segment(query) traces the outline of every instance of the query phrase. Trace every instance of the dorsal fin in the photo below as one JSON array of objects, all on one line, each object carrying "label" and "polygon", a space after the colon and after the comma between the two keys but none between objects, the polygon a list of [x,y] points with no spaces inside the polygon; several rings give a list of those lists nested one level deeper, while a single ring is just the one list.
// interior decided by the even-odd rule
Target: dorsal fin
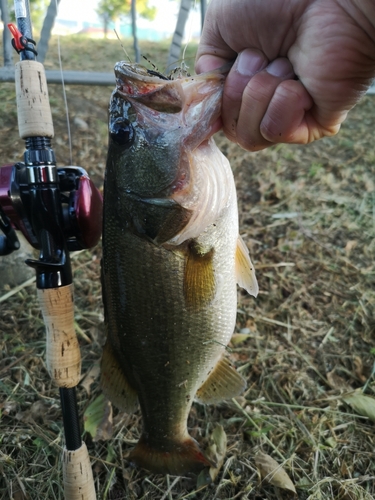
[{"label": "dorsal fin", "polygon": [[249,252],[240,234],[237,241],[236,258],[236,276],[238,285],[246,290],[247,292],[255,297],[257,296],[259,290],[254,268],[254,267],[250,259]]}]

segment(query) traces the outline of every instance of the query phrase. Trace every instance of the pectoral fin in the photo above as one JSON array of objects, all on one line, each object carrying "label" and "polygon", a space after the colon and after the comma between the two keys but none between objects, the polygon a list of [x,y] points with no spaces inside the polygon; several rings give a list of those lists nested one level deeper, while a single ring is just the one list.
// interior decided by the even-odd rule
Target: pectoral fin
[{"label": "pectoral fin", "polygon": [[240,287],[244,288],[247,292],[255,297],[257,296],[259,290],[254,268],[254,267],[250,259],[249,252],[243,240],[239,234],[237,242],[236,259],[236,272],[237,282]]},{"label": "pectoral fin", "polygon": [[137,398],[137,394],[128,382],[113,352],[113,349],[107,339],[103,352],[101,363],[101,385],[103,392],[114,405],[121,410],[130,413],[134,412],[136,408]]},{"label": "pectoral fin", "polygon": [[215,296],[216,290],[216,283],[213,266],[213,258],[214,248],[205,253],[200,253],[199,249],[193,244],[189,247],[185,270],[184,281],[184,293],[187,305],[195,308],[199,308],[211,302]]},{"label": "pectoral fin", "polygon": [[230,363],[227,358],[222,358],[217,364],[214,369],[210,374],[208,378],[196,393],[196,399],[203,404],[215,404],[227,399],[230,399],[242,393],[246,387],[246,381],[236,370]]}]

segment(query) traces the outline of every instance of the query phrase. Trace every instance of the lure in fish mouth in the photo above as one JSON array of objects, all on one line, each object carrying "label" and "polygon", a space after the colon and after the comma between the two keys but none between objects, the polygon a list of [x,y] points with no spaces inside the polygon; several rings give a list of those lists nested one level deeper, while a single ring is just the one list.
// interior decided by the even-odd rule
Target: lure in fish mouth
[{"label": "lure in fish mouth", "polygon": [[237,283],[253,295],[257,295],[258,287],[247,248],[238,233],[238,218],[235,186],[229,162],[220,152],[210,135],[212,125],[219,116],[224,76],[216,72],[170,80],[151,74],[142,66],[121,62],[115,65],[117,86],[111,97],[109,116],[109,146],[105,180],[102,275],[107,340],[103,351],[101,383],[104,391],[116,406],[127,412],[134,411],[138,399],[142,411],[143,423],[142,436],[128,458],[140,466],[157,473],[182,474],[194,472],[213,465],[188,433],[187,420],[194,398],[205,404],[218,402],[239,395],[245,388],[245,381],[222,354],[234,330],[237,302]]}]

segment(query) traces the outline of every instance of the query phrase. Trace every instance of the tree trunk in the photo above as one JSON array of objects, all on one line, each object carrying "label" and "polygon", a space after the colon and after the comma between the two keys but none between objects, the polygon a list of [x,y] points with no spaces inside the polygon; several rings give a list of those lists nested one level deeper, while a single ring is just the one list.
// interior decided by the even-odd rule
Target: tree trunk
[{"label": "tree trunk", "polygon": [[108,33],[108,23],[109,25],[108,17],[105,13],[103,16],[104,38],[107,39]]},{"label": "tree trunk", "polygon": [[201,14],[201,28],[203,31],[203,26],[206,13],[207,7],[207,1],[205,0],[200,0]]},{"label": "tree trunk", "polygon": [[181,2],[177,21],[175,31],[173,36],[169,54],[167,64],[167,72],[177,65],[176,64],[180,57],[181,49],[182,42],[186,24],[191,6],[191,0],[181,0]]},{"label": "tree trunk", "polygon": [[38,61],[42,63],[44,62],[48,48],[48,45],[55,20],[57,14],[57,10],[58,4],[61,0],[51,0],[51,1],[48,7],[46,15],[44,20],[40,38],[38,46]]},{"label": "tree trunk", "polygon": [[135,56],[135,62],[138,63],[140,62],[140,51],[138,43],[137,34],[136,12],[136,0],[131,0],[131,20],[132,24],[133,44]]},{"label": "tree trunk", "polygon": [[0,4],[1,18],[3,22],[4,27],[3,34],[3,46],[4,66],[13,66],[12,55],[11,34],[6,25],[10,22],[9,17],[8,7],[7,0],[0,0]]}]

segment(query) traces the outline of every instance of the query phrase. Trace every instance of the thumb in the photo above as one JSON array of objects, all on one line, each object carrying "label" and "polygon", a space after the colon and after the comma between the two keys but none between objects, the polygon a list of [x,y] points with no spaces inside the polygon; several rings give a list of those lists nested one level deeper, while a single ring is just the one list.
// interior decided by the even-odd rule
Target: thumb
[{"label": "thumb", "polygon": [[217,56],[208,54],[204,54],[197,57],[195,65],[195,70],[197,74],[211,71],[221,67],[228,62],[232,60]]}]

